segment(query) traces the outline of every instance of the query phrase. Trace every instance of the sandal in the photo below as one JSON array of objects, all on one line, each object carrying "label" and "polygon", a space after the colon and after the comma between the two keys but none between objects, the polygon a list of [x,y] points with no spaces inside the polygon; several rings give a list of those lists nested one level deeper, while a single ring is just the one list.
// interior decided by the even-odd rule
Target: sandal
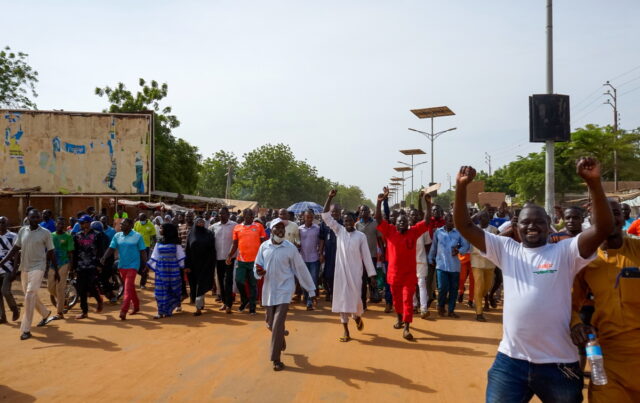
[{"label": "sandal", "polygon": [[410,341],[413,340],[413,337],[409,330],[405,330],[403,333],[403,338]]},{"label": "sandal", "polygon": [[356,321],[357,327],[356,327],[358,331],[362,331],[364,327],[364,323],[362,318],[358,318],[358,321]]},{"label": "sandal", "polygon": [[159,314],[154,316],[153,315],[153,319],[161,319],[166,317],[166,315]]},{"label": "sandal", "polygon": [[348,336],[342,336],[344,337],[340,337],[339,340],[341,342],[348,342],[352,339]]},{"label": "sandal", "polygon": [[276,371],[282,371],[284,369],[285,365],[280,361],[275,361],[273,365],[273,370]]},{"label": "sandal", "polygon": [[397,322],[393,325],[394,329],[399,329],[403,328],[404,324],[403,322]]}]

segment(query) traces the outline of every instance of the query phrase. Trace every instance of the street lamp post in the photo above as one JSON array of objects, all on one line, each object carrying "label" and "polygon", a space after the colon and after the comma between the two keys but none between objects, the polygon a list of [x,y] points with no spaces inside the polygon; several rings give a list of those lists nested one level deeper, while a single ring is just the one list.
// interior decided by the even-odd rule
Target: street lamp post
[{"label": "street lamp post", "polygon": [[420,119],[431,118],[431,133],[428,133],[414,129],[408,129],[422,134],[430,140],[431,144],[431,184],[434,184],[434,163],[435,159],[434,150],[434,141],[441,135],[447,132],[458,129],[456,127],[435,133],[434,130],[434,118],[439,117],[456,115],[448,106],[443,106],[439,107],[436,107],[420,109],[415,109],[410,111]]},{"label": "street lamp post", "polygon": [[[411,156],[411,165],[401,161],[397,162],[410,167],[412,175],[411,178],[411,192],[415,191],[414,190],[414,170],[415,166],[418,166],[427,162],[428,161],[424,161],[417,164],[414,163],[414,155],[422,155],[427,154],[423,150],[419,149],[410,149],[406,150],[399,150],[402,154]],[[409,206],[413,200],[413,195],[412,193],[409,202]]]},{"label": "street lamp post", "polygon": [[404,182],[406,178],[405,177],[405,172],[413,170],[409,167],[403,166],[399,167],[395,167],[394,170],[401,173],[402,175],[402,200],[405,200],[404,189]]}]

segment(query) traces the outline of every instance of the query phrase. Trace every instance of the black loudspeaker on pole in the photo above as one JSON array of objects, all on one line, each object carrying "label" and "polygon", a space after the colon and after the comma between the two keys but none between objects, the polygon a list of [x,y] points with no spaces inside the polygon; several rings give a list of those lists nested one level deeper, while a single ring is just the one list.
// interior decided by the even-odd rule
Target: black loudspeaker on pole
[{"label": "black loudspeaker on pole", "polygon": [[571,141],[570,130],[570,107],[569,96],[565,95],[551,94],[538,94],[529,97],[530,123],[530,142],[544,142],[548,141],[563,142]]}]

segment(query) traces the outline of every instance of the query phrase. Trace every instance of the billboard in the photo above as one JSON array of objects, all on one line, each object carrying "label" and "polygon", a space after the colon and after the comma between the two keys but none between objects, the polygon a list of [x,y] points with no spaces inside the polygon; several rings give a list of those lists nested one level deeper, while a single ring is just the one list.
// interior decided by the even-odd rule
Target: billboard
[{"label": "billboard", "polygon": [[149,194],[149,189],[152,154],[152,114],[115,114],[14,110],[0,110],[3,134],[0,150],[0,188],[20,189],[40,186],[41,193],[54,194]]}]

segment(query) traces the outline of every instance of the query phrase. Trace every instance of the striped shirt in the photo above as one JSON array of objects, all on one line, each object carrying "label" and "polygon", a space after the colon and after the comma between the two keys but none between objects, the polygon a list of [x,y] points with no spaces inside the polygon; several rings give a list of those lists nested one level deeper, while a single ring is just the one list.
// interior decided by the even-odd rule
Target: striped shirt
[{"label": "striped shirt", "polygon": [[[8,253],[11,249],[16,240],[17,234],[13,232],[7,231],[4,235],[0,235],[0,260],[4,258]],[[0,274],[4,274],[8,272],[12,272],[14,267],[13,265],[13,261],[9,260],[0,269]]]}]

